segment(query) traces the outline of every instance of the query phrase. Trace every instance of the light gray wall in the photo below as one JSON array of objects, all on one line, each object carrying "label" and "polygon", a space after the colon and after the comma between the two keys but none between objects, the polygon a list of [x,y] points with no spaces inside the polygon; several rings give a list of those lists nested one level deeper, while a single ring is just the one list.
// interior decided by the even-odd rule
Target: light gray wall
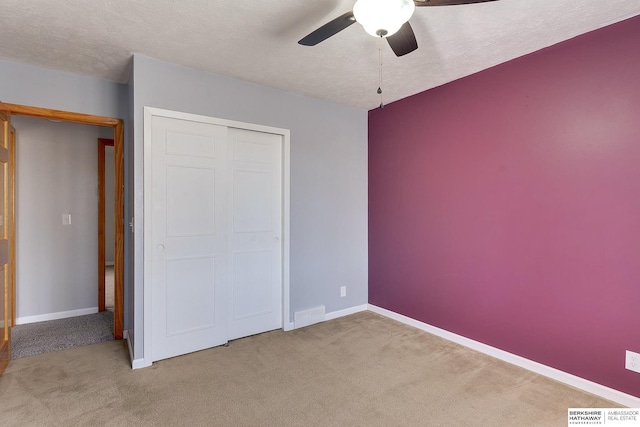
[{"label": "light gray wall", "polygon": [[[133,339],[137,332],[142,336],[143,326],[143,191],[143,105],[283,128],[291,129],[291,312],[324,304],[329,312],[367,303],[367,112],[186,68],[136,55],[131,80],[127,85],[0,60],[0,101],[125,119],[125,224],[135,215],[135,234],[125,232],[125,329],[129,330],[135,358],[143,358],[143,343],[141,339]],[[348,286],[348,295],[344,299],[339,297],[339,286]],[[135,138],[135,144],[127,143]]]},{"label": "light gray wall", "polygon": [[[367,216],[367,112],[187,68],[136,55],[133,70],[134,164],[135,241],[143,241],[143,107],[148,106],[282,128],[291,129],[291,260],[290,258],[291,313],[324,304],[328,313],[367,303]],[[135,329],[138,336],[143,332],[143,248],[139,243],[135,248]],[[135,359],[143,357],[143,340],[134,340]],[[340,298],[339,286],[348,286],[347,297]]]},{"label": "light gray wall", "polygon": [[[10,103],[62,110],[109,117],[122,118],[125,122],[125,153],[127,153],[129,136],[129,94],[127,85],[84,76],[37,67],[29,65],[0,59],[0,101]],[[125,300],[124,325],[125,329],[129,329],[132,316],[130,302],[127,298],[131,296],[127,291],[133,288],[129,279],[132,275],[130,257],[125,262]],[[125,186],[125,218],[129,218],[131,205],[128,201],[128,188]],[[134,243],[125,232],[125,254],[133,252],[126,245]],[[129,182],[128,169],[128,160],[125,156],[125,182]]]},{"label": "light gray wall", "polygon": [[82,76],[75,74],[46,69],[29,65],[0,59],[0,101],[8,103],[25,105],[125,119],[127,115],[127,108],[126,85],[95,78]]},{"label": "light gray wall", "polygon": [[[26,317],[47,315],[70,311],[97,308],[98,297],[97,292],[98,277],[97,268],[97,139],[109,135],[110,129],[70,123],[55,123],[48,120],[17,116],[12,118],[12,123],[16,130],[16,298],[16,315],[18,322]],[[62,225],[62,214],[71,214],[71,225]]]},{"label": "light gray wall", "polygon": [[[114,151],[114,147],[110,146],[106,146],[105,149],[105,261],[107,265],[113,265],[114,261],[114,251],[115,247],[114,230]],[[112,139],[112,136],[107,137]]]}]

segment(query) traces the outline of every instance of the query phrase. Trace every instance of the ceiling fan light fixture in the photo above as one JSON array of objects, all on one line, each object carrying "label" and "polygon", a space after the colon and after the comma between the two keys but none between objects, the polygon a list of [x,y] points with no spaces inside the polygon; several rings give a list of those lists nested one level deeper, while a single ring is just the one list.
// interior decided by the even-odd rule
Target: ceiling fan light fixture
[{"label": "ceiling fan light fixture", "polygon": [[402,26],[406,22],[410,19],[415,9],[415,5],[413,0],[357,0],[353,8],[353,13],[357,22],[361,24],[367,33],[375,37],[388,37],[396,33]]}]

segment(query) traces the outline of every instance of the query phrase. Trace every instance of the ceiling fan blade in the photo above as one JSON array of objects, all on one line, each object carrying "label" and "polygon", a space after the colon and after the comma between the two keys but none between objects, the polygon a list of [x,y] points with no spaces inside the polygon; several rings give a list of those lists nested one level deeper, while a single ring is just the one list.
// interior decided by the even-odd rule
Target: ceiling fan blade
[{"label": "ceiling fan blade", "polygon": [[458,5],[480,3],[494,1],[498,0],[414,0],[414,4],[418,7],[423,6],[437,6]]},{"label": "ceiling fan blade", "polygon": [[300,40],[298,43],[307,46],[313,46],[325,40],[350,26],[351,25],[356,22],[352,10],[331,21],[317,29]]},{"label": "ceiling fan blade", "polygon": [[418,45],[412,28],[407,21],[400,29],[398,32],[386,38],[391,48],[398,57],[405,55],[417,49]]}]

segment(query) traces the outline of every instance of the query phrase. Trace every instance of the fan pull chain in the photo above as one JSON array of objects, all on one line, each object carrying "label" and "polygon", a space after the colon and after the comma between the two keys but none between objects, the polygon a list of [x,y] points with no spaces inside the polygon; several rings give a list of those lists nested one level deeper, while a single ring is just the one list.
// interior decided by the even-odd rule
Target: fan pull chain
[{"label": "fan pull chain", "polygon": [[381,53],[382,47],[382,41],[383,39],[382,34],[379,38],[379,86],[377,90],[377,92],[380,96],[380,103],[379,108],[383,108],[384,106],[382,98],[382,88],[381,90],[382,82],[382,57]]}]

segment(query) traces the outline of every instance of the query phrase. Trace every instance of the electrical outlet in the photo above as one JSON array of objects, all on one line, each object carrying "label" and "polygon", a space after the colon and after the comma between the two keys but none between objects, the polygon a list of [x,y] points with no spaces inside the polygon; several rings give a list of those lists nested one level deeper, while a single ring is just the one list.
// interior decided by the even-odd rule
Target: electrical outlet
[{"label": "electrical outlet", "polygon": [[346,286],[341,286],[340,291],[340,295],[341,297],[345,297],[346,295]]},{"label": "electrical outlet", "polygon": [[626,352],[625,369],[640,373],[640,353],[636,353],[628,350]]}]

